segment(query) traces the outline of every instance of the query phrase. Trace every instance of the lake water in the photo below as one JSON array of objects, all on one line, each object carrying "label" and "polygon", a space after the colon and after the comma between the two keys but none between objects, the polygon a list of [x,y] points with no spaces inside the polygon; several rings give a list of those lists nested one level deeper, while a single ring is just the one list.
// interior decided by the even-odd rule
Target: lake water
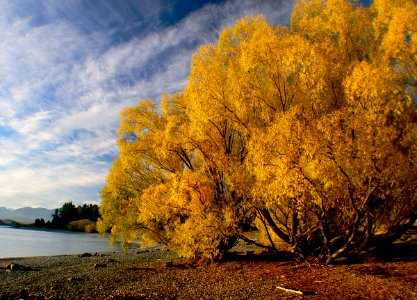
[{"label": "lake water", "polygon": [[39,256],[61,255],[68,254],[79,254],[87,252],[98,252],[119,251],[121,246],[110,246],[108,239],[98,234],[77,233],[71,232],[22,229],[18,229],[4,226],[0,226],[0,258],[16,257]]}]

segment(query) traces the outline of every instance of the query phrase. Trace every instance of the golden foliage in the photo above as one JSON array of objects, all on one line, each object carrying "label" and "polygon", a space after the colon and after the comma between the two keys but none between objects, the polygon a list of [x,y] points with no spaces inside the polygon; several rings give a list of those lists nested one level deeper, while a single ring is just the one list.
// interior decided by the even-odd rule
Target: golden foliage
[{"label": "golden foliage", "polygon": [[185,257],[217,258],[230,248],[243,231],[254,225],[263,231],[265,247],[276,247],[278,238],[289,244],[301,256],[312,255],[329,262],[343,255],[395,240],[417,217],[416,107],[413,98],[416,94],[417,4],[412,0],[393,1],[376,0],[370,8],[361,7],[349,0],[299,0],[292,13],[290,28],[269,25],[264,17],[247,17],[223,31],[217,43],[203,46],[193,56],[188,85],[183,92],[171,96],[163,95],[160,107],[152,100],[144,100],[122,112],[118,143],[121,156],[115,160],[102,193],[101,220],[98,225],[101,231],[111,228],[112,234],[127,243],[140,236],[142,243],[162,243]]}]

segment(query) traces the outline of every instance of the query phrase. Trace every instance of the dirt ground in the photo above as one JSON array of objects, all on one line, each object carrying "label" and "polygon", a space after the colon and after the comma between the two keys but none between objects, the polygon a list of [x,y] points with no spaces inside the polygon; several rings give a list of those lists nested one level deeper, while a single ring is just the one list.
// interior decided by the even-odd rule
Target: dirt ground
[{"label": "dirt ground", "polygon": [[252,254],[252,250],[244,247],[238,248],[222,262],[208,264],[198,261],[182,261],[172,252],[153,249],[145,251],[131,250],[124,252],[86,254],[82,255],[4,259],[0,259],[0,299],[195,299],[417,299],[417,240],[413,237],[407,237],[389,248],[378,256],[367,257],[364,261],[326,266],[306,263],[298,263],[292,260],[283,258],[278,260],[264,254]]}]

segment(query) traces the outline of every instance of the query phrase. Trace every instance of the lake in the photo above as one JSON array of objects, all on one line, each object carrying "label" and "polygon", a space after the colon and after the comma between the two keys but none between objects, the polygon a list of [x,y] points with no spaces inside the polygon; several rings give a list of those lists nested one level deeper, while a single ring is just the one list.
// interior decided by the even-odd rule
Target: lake
[{"label": "lake", "polygon": [[60,255],[69,254],[79,254],[87,252],[99,252],[118,251],[121,249],[118,245],[110,247],[108,239],[98,234],[92,234],[71,232],[23,229],[18,229],[5,226],[0,226],[0,258],[17,257],[40,256]]}]

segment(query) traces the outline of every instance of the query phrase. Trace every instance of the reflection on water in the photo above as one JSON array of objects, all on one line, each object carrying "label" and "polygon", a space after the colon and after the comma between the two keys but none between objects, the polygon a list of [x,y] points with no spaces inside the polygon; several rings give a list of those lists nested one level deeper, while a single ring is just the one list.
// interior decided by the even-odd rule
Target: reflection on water
[{"label": "reflection on water", "polygon": [[0,226],[0,258],[12,257],[43,256],[69,254],[77,254],[87,252],[99,252],[116,251],[120,250],[120,246],[110,246],[108,239],[98,234],[75,233],[73,232],[24,229],[18,229],[4,226]]}]

